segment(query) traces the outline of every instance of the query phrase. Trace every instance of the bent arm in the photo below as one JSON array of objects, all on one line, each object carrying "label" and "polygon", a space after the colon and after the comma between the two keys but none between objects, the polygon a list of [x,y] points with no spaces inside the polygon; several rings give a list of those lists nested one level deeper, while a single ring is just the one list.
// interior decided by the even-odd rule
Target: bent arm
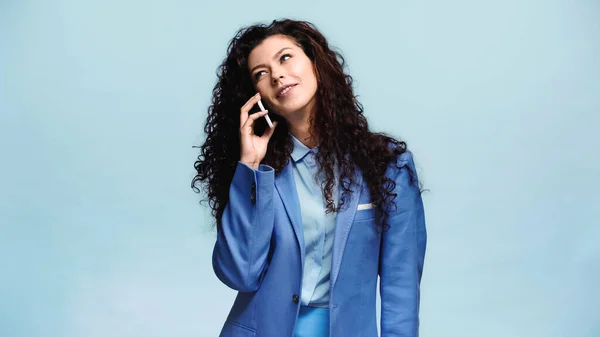
[{"label": "bent arm", "polygon": [[222,218],[222,222],[213,251],[212,261],[215,274],[223,283],[233,289],[244,292],[256,291],[260,285],[267,261],[274,221],[273,196],[274,192],[274,169],[266,165],[262,165],[256,170],[239,161],[229,191],[229,200],[225,208]]}]

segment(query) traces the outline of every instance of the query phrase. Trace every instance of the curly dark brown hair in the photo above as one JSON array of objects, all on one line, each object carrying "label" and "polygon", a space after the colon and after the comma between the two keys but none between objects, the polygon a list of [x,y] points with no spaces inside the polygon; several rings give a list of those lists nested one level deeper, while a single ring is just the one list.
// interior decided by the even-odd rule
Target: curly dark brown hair
[{"label": "curly dark brown hair", "polygon": [[[199,192],[198,184],[202,183],[219,231],[221,227],[221,218],[229,198],[229,188],[240,156],[240,108],[255,92],[248,67],[248,56],[253,49],[269,36],[284,35],[293,39],[303,50],[315,66],[318,86],[317,91],[317,111],[311,132],[318,135],[319,149],[316,154],[319,170],[325,174],[322,192],[327,204],[326,212],[337,212],[348,200],[356,169],[360,170],[371,194],[372,201],[381,215],[379,223],[384,227],[394,198],[395,182],[385,175],[390,164],[395,163],[400,155],[407,151],[406,144],[383,133],[374,133],[370,131],[361,105],[357,100],[352,88],[353,78],[344,72],[345,60],[340,53],[331,49],[325,37],[310,22],[285,19],[273,21],[270,25],[259,24],[240,29],[229,44],[226,58],[217,70],[218,81],[213,90],[213,96],[204,130],[207,136],[194,167],[197,172],[191,184],[194,191]],[[271,166],[277,174],[287,165],[294,145],[286,121],[276,114],[269,112],[270,119],[280,122],[269,142],[266,155],[262,163]],[[339,177],[343,191],[339,204],[335,207],[333,196],[335,162],[340,170]],[[264,117],[255,122],[255,133],[260,136],[267,127]]]}]

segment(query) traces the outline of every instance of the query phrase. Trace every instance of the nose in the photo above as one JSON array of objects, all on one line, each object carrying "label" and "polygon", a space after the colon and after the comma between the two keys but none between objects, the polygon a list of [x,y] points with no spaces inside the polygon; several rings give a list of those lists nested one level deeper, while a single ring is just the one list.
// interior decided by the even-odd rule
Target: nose
[{"label": "nose", "polygon": [[283,69],[280,67],[273,69],[271,74],[272,76],[272,84],[277,84],[277,82],[282,80],[283,79],[284,79]]},{"label": "nose", "polygon": [[283,75],[279,75],[277,76],[273,76],[272,83],[274,84],[278,84],[276,83],[284,78],[284,76]]}]

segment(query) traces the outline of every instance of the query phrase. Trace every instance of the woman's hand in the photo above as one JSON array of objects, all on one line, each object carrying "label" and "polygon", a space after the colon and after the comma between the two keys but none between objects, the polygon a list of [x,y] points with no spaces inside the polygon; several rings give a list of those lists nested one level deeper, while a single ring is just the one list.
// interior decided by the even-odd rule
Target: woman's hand
[{"label": "woman's hand", "polygon": [[240,113],[240,161],[253,168],[258,169],[260,162],[265,158],[268,143],[278,123],[277,121],[273,121],[274,128],[267,128],[262,136],[258,136],[254,134],[254,123],[257,119],[266,115],[269,111],[260,111],[249,116],[249,111],[260,99],[260,94],[258,93],[249,99],[242,107]]}]

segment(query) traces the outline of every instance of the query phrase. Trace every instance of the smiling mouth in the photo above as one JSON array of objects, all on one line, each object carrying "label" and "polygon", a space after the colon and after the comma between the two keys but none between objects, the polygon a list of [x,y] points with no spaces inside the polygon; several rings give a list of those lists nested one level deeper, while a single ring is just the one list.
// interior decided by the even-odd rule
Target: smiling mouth
[{"label": "smiling mouth", "polygon": [[289,93],[297,84],[295,84],[287,86],[275,97],[280,98],[287,96]]}]

